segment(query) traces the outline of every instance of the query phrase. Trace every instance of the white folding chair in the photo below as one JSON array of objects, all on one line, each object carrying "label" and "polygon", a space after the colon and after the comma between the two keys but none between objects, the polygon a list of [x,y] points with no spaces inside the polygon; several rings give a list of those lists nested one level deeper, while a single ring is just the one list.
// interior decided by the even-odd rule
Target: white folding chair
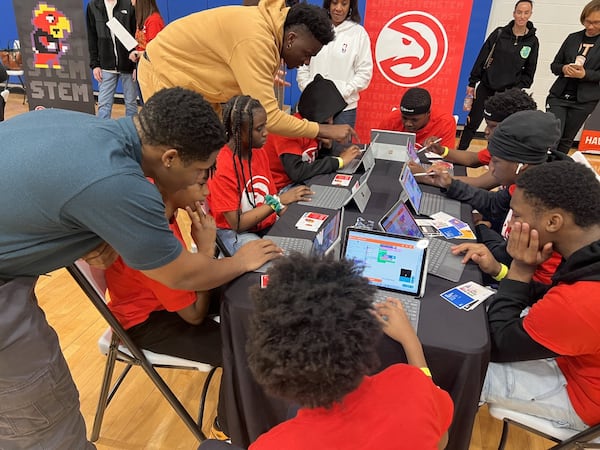
[{"label": "white folding chair", "polygon": [[551,421],[541,418],[489,404],[488,407],[490,415],[495,418],[503,421],[503,428],[498,450],[503,450],[505,446],[508,435],[509,424],[512,424],[557,443],[557,445],[551,447],[549,450],[583,449],[600,449],[600,424],[579,432],[575,430],[566,428],[560,428],[553,425]]},{"label": "white folding chair", "polygon": [[[98,439],[105,411],[110,402],[129,371],[133,365],[140,365],[154,384],[199,441],[207,439],[202,430],[202,424],[207,393],[216,368],[208,364],[153,352],[139,348],[132,340],[112,313],[106,304],[106,284],[103,271],[89,266],[83,259],[66,268],[110,326],[100,338],[98,344],[101,352],[107,356],[107,360],[99,399],[90,440],[94,442]],[[155,369],[157,367],[180,369],[197,370],[208,373],[202,391],[198,416],[198,421],[194,420]],[[114,368],[117,361],[123,362],[126,366],[111,388],[111,384]]]}]

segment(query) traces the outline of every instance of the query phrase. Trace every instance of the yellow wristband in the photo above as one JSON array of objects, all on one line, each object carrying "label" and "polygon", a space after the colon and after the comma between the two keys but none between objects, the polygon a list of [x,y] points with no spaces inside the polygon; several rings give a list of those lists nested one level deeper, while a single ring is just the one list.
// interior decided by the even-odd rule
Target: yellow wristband
[{"label": "yellow wristband", "polygon": [[421,367],[420,370],[427,376],[431,378],[432,376],[432,375],[429,368],[427,367]]},{"label": "yellow wristband", "polygon": [[338,168],[340,169],[344,167],[344,162],[342,158],[340,157],[335,157],[338,161],[339,162],[339,166]]},{"label": "yellow wristband", "polygon": [[496,276],[493,276],[493,279],[497,281],[501,281],[504,277],[505,278],[508,272],[508,268],[506,265],[502,264],[501,263],[501,268],[499,272]]},{"label": "yellow wristband", "polygon": [[443,146],[444,151],[441,155],[440,154],[441,158],[445,158],[448,154],[449,152],[449,148],[447,146]]}]

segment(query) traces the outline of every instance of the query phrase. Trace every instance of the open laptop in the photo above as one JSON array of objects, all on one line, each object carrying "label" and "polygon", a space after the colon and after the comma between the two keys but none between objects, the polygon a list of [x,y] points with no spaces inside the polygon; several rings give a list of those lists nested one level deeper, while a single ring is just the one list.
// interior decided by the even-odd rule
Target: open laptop
[{"label": "open laptop", "polygon": [[[451,248],[453,244],[442,239],[430,239],[428,257],[429,255],[428,273],[455,282],[459,281],[464,270],[464,265],[462,262],[462,256],[455,255],[451,253]],[[430,231],[427,226],[427,233],[419,226],[410,212],[405,202],[405,198],[401,197],[397,203],[383,216],[379,222],[379,227],[384,231],[388,233],[419,238],[427,237]]]},{"label": "open laptop", "polygon": [[427,245],[417,238],[395,235],[383,232],[349,227],[345,233],[342,255],[345,259],[352,260],[363,268],[363,275],[368,279],[369,283],[377,288],[375,302],[384,301],[389,297],[395,298],[401,301],[408,317],[415,330],[417,330],[420,310],[420,301],[417,299],[423,296],[425,288],[427,272]]},{"label": "open laptop", "polygon": [[337,170],[337,173],[349,174],[353,174],[362,166],[365,172],[369,171],[375,164],[375,156],[373,150],[373,144],[378,138],[378,134],[365,148],[360,157],[353,159],[350,163],[346,164],[343,168]]},{"label": "open laptop", "polygon": [[[341,240],[341,232],[343,223],[344,209],[342,208],[326,220],[324,226],[317,232],[313,240],[303,238],[299,238],[280,236],[276,236],[267,234],[265,238],[270,240],[283,249],[285,255],[296,252],[306,256],[312,255],[321,256],[326,256],[333,252],[336,246]],[[256,269],[256,272],[266,272],[273,262],[271,261]]]},{"label": "open laptop", "polygon": [[364,212],[371,194],[367,182],[373,170],[373,166],[371,169],[364,173],[354,185],[351,190],[342,187],[315,185],[311,185],[310,188],[314,193],[311,198],[311,201],[303,201],[297,203],[301,205],[317,207],[329,209],[339,209],[347,205],[353,200],[361,213]]},{"label": "open laptop", "polygon": [[[380,159],[405,162],[416,157],[416,162],[419,158],[415,150],[416,133],[400,132],[388,130],[371,129],[371,137],[372,145],[375,158]],[[409,156],[409,147],[413,153]],[[377,138],[375,144],[372,143]]]},{"label": "open laptop", "polygon": [[416,214],[430,216],[438,212],[442,211],[456,218],[460,218],[461,208],[461,204],[458,200],[449,199],[442,195],[437,195],[429,193],[423,193],[411,171],[408,164],[404,164],[399,180],[404,192],[406,192],[411,206]]}]

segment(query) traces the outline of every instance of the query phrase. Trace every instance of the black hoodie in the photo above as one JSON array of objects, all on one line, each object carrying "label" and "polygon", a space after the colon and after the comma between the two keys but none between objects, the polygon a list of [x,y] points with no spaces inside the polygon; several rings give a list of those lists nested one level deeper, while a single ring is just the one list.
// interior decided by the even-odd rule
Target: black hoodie
[{"label": "black hoodie", "polygon": [[558,356],[557,354],[533,340],[525,330],[523,326],[523,320],[520,316],[523,309],[541,300],[548,291],[558,284],[564,284],[573,285],[573,301],[583,294],[590,294],[580,292],[575,283],[579,281],[600,281],[600,240],[578,250],[568,259],[563,261],[552,278],[552,285],[544,287],[538,284],[530,284],[508,279],[502,281],[488,311],[488,318],[491,341],[491,361],[505,362],[531,360]]},{"label": "black hoodie", "polygon": [[[522,88],[529,88],[533,82],[537,64],[539,43],[535,34],[536,30],[531,22],[527,22],[528,32],[523,36],[515,36],[512,30],[514,20],[503,27],[499,27],[492,32],[483,45],[473,66],[469,79],[469,86],[474,87],[479,81],[494,91],[502,91],[513,87]],[[496,44],[489,68],[483,69],[494,44]]]}]

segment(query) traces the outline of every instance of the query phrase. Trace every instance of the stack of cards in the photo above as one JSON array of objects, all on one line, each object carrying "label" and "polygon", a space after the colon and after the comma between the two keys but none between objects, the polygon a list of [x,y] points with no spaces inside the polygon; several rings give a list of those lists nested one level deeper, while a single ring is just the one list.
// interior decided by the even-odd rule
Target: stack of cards
[{"label": "stack of cards", "polygon": [[435,226],[442,234],[442,235],[448,239],[475,239],[475,236],[468,224],[458,219],[443,212],[439,212],[431,215],[431,217],[434,221]]},{"label": "stack of cards", "polygon": [[472,281],[468,282],[446,291],[439,295],[454,306],[465,311],[471,311],[488,298],[495,293],[492,289],[480,285]]},{"label": "stack of cards", "polygon": [[329,215],[325,214],[314,212],[305,212],[295,225],[297,229],[307,231],[311,231],[316,232],[320,229],[322,224],[327,220],[328,216]]}]

